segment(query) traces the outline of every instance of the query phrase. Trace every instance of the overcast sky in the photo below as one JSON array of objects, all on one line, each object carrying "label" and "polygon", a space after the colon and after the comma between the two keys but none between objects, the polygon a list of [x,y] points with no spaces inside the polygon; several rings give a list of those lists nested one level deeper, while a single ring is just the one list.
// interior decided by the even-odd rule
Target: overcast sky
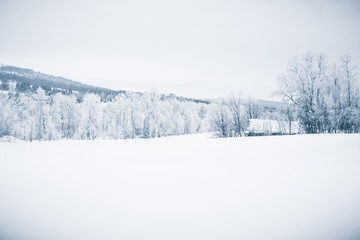
[{"label": "overcast sky", "polygon": [[232,1],[228,0],[206,1],[84,1],[67,0],[57,1],[32,1],[0,0],[0,63],[29,68],[49,74],[62,76],[85,83],[109,88],[139,91],[148,91],[154,89],[160,92],[202,98],[225,96],[232,92],[242,91],[246,96],[250,95],[257,98],[270,99],[273,91],[277,89],[277,76],[285,70],[289,57],[310,51],[325,53],[329,59],[334,60],[345,54],[352,56],[354,62],[360,67],[360,1],[309,1]]}]

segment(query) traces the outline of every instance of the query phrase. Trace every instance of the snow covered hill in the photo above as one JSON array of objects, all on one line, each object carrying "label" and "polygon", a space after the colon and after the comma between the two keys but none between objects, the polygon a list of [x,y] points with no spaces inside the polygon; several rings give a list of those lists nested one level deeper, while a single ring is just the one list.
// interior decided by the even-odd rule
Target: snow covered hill
[{"label": "snow covered hill", "polygon": [[3,64],[0,64],[0,83],[1,88],[4,88],[3,84],[9,85],[5,89],[9,88],[13,91],[20,92],[28,90],[31,86],[35,89],[41,87],[44,89],[48,89],[69,90],[82,92],[107,93],[123,93],[126,91],[117,91],[109,89],[93,86],[68,79],[58,76],[54,76],[47,74],[36,72],[30,69],[16,67]]},{"label": "snow covered hill", "polygon": [[72,141],[0,143],[0,239],[35,239],[39,240],[102,239],[110,240],[114,239],[191,239],[304,240],[354,240],[360,238],[360,135],[306,135],[215,139],[206,134],[198,134],[155,139]]},{"label": "snow covered hill", "polygon": [[[142,95],[143,94],[139,92],[120,90],[116,90],[90,85],[64,78],[64,77],[50,75],[35,71],[30,69],[17,67],[3,64],[0,63],[0,91],[2,90],[19,93],[31,91],[34,92],[40,87],[45,90],[47,94],[54,94],[58,92],[62,92],[67,94],[74,93],[93,93],[105,95],[132,94]],[[207,100],[191,98],[176,95],[172,93],[168,95],[162,94],[162,99],[170,99],[175,98],[180,101],[185,102],[191,102],[208,104],[212,101]],[[264,106],[268,106],[268,101],[264,101]],[[278,104],[280,103],[270,101],[270,104]],[[269,104],[269,108],[273,107]]]}]

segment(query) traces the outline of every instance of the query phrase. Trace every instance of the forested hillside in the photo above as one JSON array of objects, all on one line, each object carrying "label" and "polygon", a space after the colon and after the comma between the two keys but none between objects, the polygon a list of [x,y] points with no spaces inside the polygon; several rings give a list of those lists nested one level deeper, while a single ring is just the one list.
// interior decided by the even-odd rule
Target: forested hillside
[{"label": "forested hillside", "polygon": [[70,80],[62,77],[54,76],[37,72],[30,69],[26,69],[12,66],[4,65],[0,65],[0,72],[1,90],[7,90],[11,89],[18,92],[35,91],[40,87],[48,93],[64,92],[63,93],[75,91],[86,93],[87,92],[114,94],[125,91],[116,91],[104,88],[97,87]]}]

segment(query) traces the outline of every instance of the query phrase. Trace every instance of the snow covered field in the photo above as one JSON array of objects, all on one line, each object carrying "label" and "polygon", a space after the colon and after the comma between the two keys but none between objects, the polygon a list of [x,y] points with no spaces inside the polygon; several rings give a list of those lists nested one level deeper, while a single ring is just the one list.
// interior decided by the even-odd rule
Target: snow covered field
[{"label": "snow covered field", "polygon": [[71,141],[0,143],[0,240],[84,240],[147,239],[165,240],[188,239],[301,240],[351,240],[360,239],[360,135],[310,135],[213,139],[203,134],[154,139],[144,139],[109,141]]}]

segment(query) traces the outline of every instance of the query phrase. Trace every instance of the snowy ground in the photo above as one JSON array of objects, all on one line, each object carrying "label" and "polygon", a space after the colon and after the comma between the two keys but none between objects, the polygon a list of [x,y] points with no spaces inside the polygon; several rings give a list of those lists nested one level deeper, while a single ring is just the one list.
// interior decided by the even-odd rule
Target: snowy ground
[{"label": "snowy ground", "polygon": [[360,135],[310,135],[213,139],[204,134],[144,140],[143,139],[111,141],[73,141],[0,143],[0,240],[116,240],[138,239],[175,240],[180,239],[229,240],[233,239],[256,240],[350,240],[360,239]]}]

